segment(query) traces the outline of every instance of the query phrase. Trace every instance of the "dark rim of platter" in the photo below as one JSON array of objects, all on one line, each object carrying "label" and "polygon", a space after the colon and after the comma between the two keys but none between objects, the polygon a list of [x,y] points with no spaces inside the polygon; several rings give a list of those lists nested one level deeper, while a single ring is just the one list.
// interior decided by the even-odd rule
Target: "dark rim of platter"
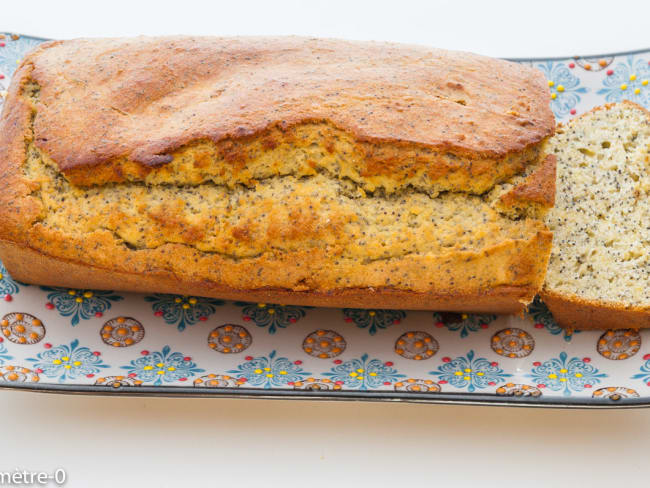
[{"label": "dark rim of platter", "polygon": [[559,399],[558,397],[519,397],[477,393],[429,393],[386,391],[356,391],[352,390],[330,391],[318,391],[279,389],[272,390],[251,388],[206,388],[165,386],[124,386],[118,387],[99,385],[73,385],[45,383],[33,384],[5,384],[0,385],[2,389],[48,393],[58,393],[96,395],[164,397],[229,398],[290,399],[340,401],[395,401],[412,403],[510,406],[560,408],[635,408],[650,407],[650,398],[621,398],[617,400],[573,397]]}]

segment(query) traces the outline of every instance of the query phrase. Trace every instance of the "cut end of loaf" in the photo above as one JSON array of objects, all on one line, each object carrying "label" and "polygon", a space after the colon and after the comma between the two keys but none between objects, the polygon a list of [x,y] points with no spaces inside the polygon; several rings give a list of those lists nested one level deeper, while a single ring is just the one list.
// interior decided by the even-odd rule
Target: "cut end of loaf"
[{"label": "cut end of loaf", "polygon": [[650,310],[650,112],[628,101],[597,108],[559,128],[556,136],[549,141],[546,150],[557,157],[558,172],[556,206],[547,214],[546,223],[554,233],[554,241],[544,290],[555,297],[562,296],[583,302],[587,301],[618,309]]}]

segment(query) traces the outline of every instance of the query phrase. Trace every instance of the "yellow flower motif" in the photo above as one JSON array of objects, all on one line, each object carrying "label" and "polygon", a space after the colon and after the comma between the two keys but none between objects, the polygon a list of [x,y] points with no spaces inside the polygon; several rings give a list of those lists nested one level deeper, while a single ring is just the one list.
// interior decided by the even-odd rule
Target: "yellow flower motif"
[{"label": "yellow flower motif", "polygon": [[624,83],[620,85],[620,89],[623,91],[625,91],[627,88],[628,87],[627,84]]},{"label": "yellow flower motif", "polygon": [[557,89],[558,92],[563,92],[564,90],[564,86],[562,85],[558,85],[556,89]]},{"label": "yellow flower motif", "polygon": [[635,74],[631,74],[633,75],[630,75],[629,80],[631,81],[635,81],[637,78]]},{"label": "yellow flower motif", "polygon": [[195,305],[197,303],[197,299],[193,297],[188,300],[191,305]]},{"label": "yellow flower motif", "polygon": [[93,292],[89,291],[85,291],[83,295],[85,298],[89,298],[93,297]]},{"label": "yellow flower motif", "polygon": [[143,370],[151,370],[154,368],[150,365],[147,365],[143,367]]},{"label": "yellow flower motif", "polygon": [[551,379],[556,379],[557,377],[557,375],[553,373],[552,373],[548,375],[548,378]]},{"label": "yellow flower motif", "polygon": [[58,359],[54,359],[52,362],[53,364],[58,365],[62,364],[62,361]]}]

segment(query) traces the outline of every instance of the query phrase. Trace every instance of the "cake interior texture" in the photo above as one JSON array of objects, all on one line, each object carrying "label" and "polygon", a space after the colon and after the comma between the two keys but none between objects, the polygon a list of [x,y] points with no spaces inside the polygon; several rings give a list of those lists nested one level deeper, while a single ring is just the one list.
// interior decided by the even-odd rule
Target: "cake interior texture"
[{"label": "cake interior texture", "polygon": [[557,184],[556,205],[546,216],[547,224],[554,234],[553,246],[544,288],[557,294],[578,297],[582,299],[644,309],[650,306],[650,119],[647,111],[631,103],[620,103],[599,108],[589,112],[561,127],[547,145],[547,150],[557,156]]},{"label": "cake interior texture", "polygon": [[[105,179],[101,184],[74,185],[32,141],[28,146],[23,175],[39,187],[35,194],[43,205],[36,225],[82,239],[96,232],[107,233],[130,250],[156,249],[171,243],[189,247],[203,254],[214,254],[233,261],[260,257],[270,252],[293,252],[309,249],[325,249],[336,258],[336,264],[369,263],[412,255],[439,256],[456,252],[476,255],[498,247],[506,240],[525,242],[546,228],[541,220],[517,214],[517,209],[503,209],[497,199],[539,166],[539,149],[535,147],[498,165],[487,165],[472,178],[463,159],[448,155],[450,168],[440,175],[400,167],[397,171],[380,170],[372,174],[360,174],[358,161],[364,152],[350,136],[326,123],[308,123],[242,144],[243,161],[238,165],[228,158],[228,150],[209,141],[192,142],[176,151],[170,164],[141,170],[142,165],[125,161],[123,167],[134,168],[133,173],[121,176],[121,181],[111,181],[115,176],[93,174],[93,179]],[[429,281],[449,278],[422,276],[420,282],[398,275],[373,285],[426,289]],[[328,287],[362,286],[370,276],[341,273]],[[513,270],[497,270],[482,288],[512,281]],[[26,91],[35,109],[38,102],[38,86],[30,84]],[[254,286],[254,277],[240,277],[232,286]],[[414,152],[412,162],[431,155]]]}]

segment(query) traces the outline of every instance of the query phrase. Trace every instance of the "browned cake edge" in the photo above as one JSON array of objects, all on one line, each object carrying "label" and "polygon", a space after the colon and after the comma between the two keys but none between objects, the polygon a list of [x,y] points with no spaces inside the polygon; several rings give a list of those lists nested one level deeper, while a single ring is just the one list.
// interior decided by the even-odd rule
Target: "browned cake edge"
[{"label": "browned cake edge", "polygon": [[574,296],[560,294],[544,289],[540,294],[543,301],[547,306],[558,324],[564,327],[569,327],[577,329],[612,329],[645,328],[650,327],[650,310],[639,307],[627,307],[623,304],[619,303],[593,301]]},{"label": "browned cake edge", "polygon": [[0,255],[6,268],[14,279],[25,283],[74,288],[86,288],[102,290],[119,290],[135,292],[155,292],[257,302],[327,307],[336,307],[454,311],[507,314],[521,313],[537,291],[534,287],[503,286],[491,289],[482,294],[468,295],[439,295],[386,288],[370,289],[336,289],[329,292],[297,291],[274,288],[251,290],[239,290],[206,282],[191,282],[181,281],[166,273],[142,275],[104,269],[48,256],[32,249],[20,246],[12,242],[0,240]]}]

